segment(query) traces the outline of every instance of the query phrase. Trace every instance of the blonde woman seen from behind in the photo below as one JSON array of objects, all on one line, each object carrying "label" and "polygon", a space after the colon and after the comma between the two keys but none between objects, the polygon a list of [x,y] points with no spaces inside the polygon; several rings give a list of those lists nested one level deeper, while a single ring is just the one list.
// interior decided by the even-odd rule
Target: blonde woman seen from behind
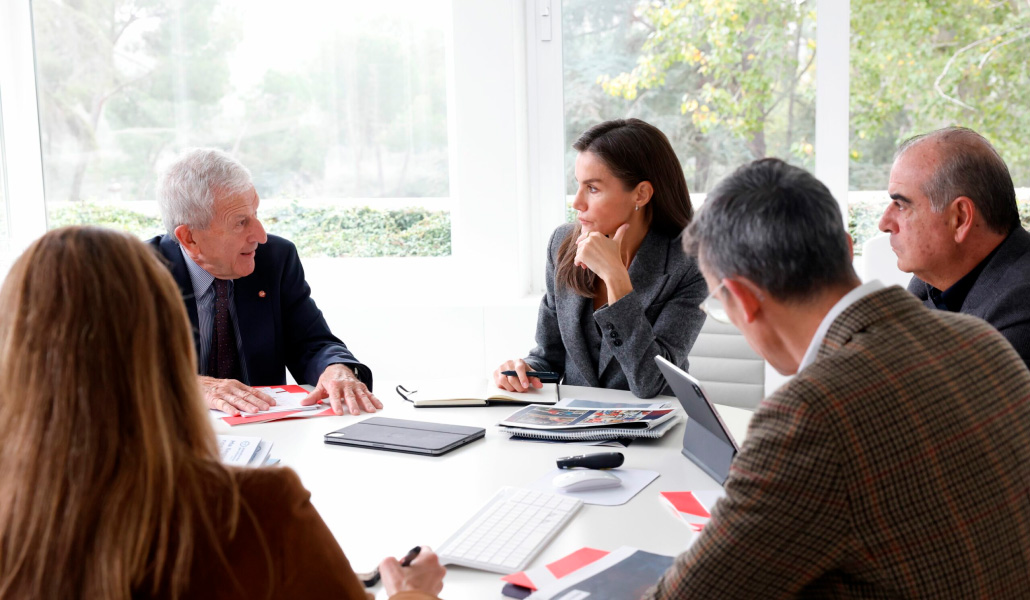
[{"label": "blonde woman seen from behind", "polygon": [[[50,232],[30,246],[11,269],[0,293],[0,518],[0,598],[240,598],[327,597],[363,600],[367,595],[334,538],[309,501],[309,495],[293,471],[285,468],[234,469],[220,465],[215,439],[198,389],[193,341],[179,291],[167,271],[141,242],[121,233],[94,228],[71,227]],[[425,548],[409,568],[390,558],[380,565],[385,587],[393,599],[430,599],[441,590],[444,570],[434,553]]]}]

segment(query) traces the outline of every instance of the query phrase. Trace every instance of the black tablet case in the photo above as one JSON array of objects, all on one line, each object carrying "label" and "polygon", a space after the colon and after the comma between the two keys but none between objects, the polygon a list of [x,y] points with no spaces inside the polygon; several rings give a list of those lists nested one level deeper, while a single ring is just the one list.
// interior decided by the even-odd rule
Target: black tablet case
[{"label": "black tablet case", "polygon": [[737,446],[731,435],[725,428],[714,407],[697,383],[679,368],[657,355],[654,359],[687,415],[687,424],[684,432],[682,453],[697,465],[721,485],[728,477],[730,465],[737,452]]},{"label": "black tablet case", "polygon": [[324,442],[330,444],[352,446],[400,452],[438,456],[485,436],[485,429],[472,427],[408,420],[380,417],[372,417],[360,422],[326,434]]}]

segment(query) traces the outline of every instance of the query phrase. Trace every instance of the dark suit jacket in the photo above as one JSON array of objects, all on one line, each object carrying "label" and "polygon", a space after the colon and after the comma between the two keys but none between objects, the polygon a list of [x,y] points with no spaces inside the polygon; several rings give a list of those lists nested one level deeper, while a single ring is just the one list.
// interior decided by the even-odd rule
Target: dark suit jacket
[{"label": "dark suit jacket", "polygon": [[567,224],[557,228],[550,239],[546,275],[547,291],[540,304],[536,337],[537,345],[524,360],[535,369],[564,373],[564,384],[629,390],[642,399],[671,392],[653,359],[658,354],[686,370],[688,366],[687,356],[706,318],[699,306],[709,291],[694,259],[683,254],[680,237],[670,238],[652,230],[647,234],[628,269],[634,290],[614,304],[593,311],[593,299],[580,296],[570,289],[556,287],[555,274],[558,247],[575,225]]},{"label": "dark suit jacket", "polygon": [[902,288],[894,286],[866,296],[846,309],[831,325],[815,361],[760,404],[725,486],[727,496],[717,503],[711,519],[691,548],[676,561],[646,598],[1026,598],[1030,586],[1030,374],[1012,348],[994,329],[975,317],[927,309]]},{"label": "dark suit jacket", "polygon": [[[252,274],[234,281],[234,299],[245,364],[243,382],[249,385],[280,385],[286,383],[285,369],[288,368],[298,383],[315,385],[328,365],[342,363],[354,368],[358,376],[371,390],[372,386],[372,372],[356,359],[341,340],[334,336],[312,298],[296,248],[290,241],[269,234],[267,243],[258,246],[255,258],[256,267]],[[200,356],[197,308],[190,276],[177,240],[173,236],[162,235],[147,241],[164,259],[180,289],[192,324],[196,349]]]},{"label": "dark suit jacket", "polygon": [[[304,488],[295,472],[287,468],[232,469],[238,487],[241,509],[237,529],[231,537],[223,531],[217,544],[202,535],[196,539],[188,588],[182,597],[193,599],[229,599],[252,600],[263,598],[332,598],[342,600],[367,600],[371,598],[359,581],[340,546],[310,502],[310,493]],[[215,527],[224,523],[229,513],[230,490],[222,482],[212,481],[207,490],[210,497],[208,504],[216,510]],[[417,592],[402,592],[392,596],[390,600],[434,600],[435,596]]]},{"label": "dark suit jacket", "polygon": [[[960,312],[982,318],[1000,331],[1021,356],[1026,364],[1030,367],[1030,233],[1020,227],[1014,230],[999,247],[974,283],[961,307]],[[930,285],[913,276],[907,288],[929,307],[933,308],[934,304],[929,298]]]}]

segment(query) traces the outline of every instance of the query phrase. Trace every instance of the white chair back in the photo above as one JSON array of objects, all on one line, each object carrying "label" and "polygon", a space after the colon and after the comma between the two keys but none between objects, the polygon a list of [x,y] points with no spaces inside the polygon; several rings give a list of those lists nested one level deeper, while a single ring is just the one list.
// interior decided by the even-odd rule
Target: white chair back
[{"label": "white chair back", "polygon": [[896,256],[890,246],[889,239],[889,234],[882,234],[866,241],[862,246],[862,268],[859,274],[864,283],[877,278],[886,286],[895,285],[906,287],[911,279],[911,274],[905,273],[898,269]]},{"label": "white chair back", "polygon": [[752,409],[756,408],[765,394],[765,361],[753,351],[742,334],[731,324],[723,324],[709,317],[705,322],[689,356],[689,373],[702,382],[706,392],[713,403]]}]

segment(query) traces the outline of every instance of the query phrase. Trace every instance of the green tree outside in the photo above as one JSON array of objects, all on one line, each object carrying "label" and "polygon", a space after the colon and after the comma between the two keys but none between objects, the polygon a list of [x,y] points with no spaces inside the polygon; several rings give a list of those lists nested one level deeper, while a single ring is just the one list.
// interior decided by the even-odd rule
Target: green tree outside
[{"label": "green tree outside", "polygon": [[[607,118],[637,114],[647,118],[638,101],[648,96],[680,99],[678,123],[666,129],[681,155],[693,191],[703,191],[735,166],[762,156],[777,156],[810,169],[815,165],[811,147],[816,67],[814,2],[802,0],[647,0],[634,3],[623,25],[641,30],[632,53],[633,65],[597,70],[594,92],[633,102],[599,116]],[[1030,187],[1030,83],[1030,8],[1021,2],[982,0],[851,0],[851,98],[850,183],[851,190],[885,190],[895,147],[907,137],[948,125],[971,126],[992,141],[1007,162],[1017,186]],[[876,225],[887,197],[855,203],[850,210],[851,231],[858,244],[877,232]],[[586,0],[566,1],[581,24],[580,12],[605,10]],[[606,15],[626,15],[627,6],[608,5]],[[676,145],[677,136],[691,141]],[[720,177],[704,176],[713,169]]]}]

